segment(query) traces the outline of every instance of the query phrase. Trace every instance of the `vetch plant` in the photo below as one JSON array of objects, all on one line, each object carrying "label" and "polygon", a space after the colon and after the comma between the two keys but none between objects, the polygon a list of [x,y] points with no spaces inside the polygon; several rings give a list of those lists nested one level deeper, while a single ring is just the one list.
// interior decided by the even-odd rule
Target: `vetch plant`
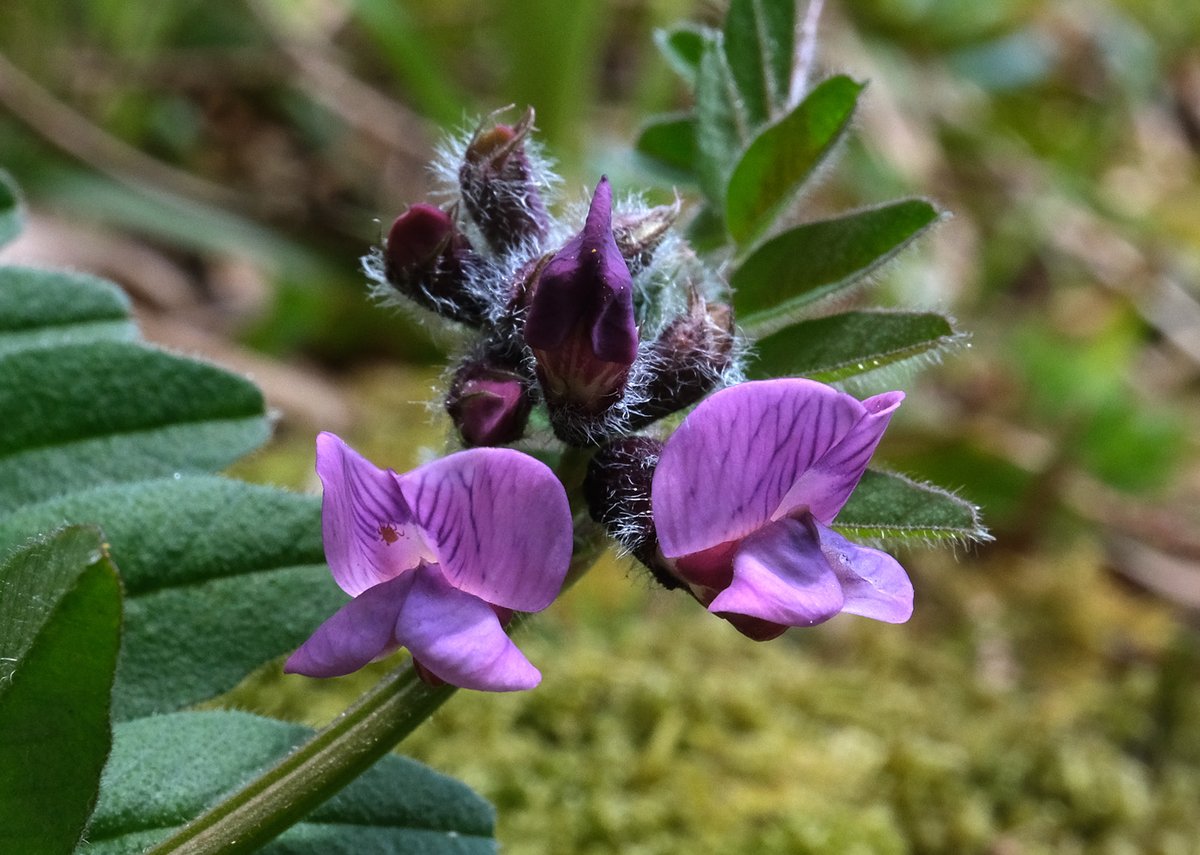
[{"label": "vetch plant", "polygon": [[[490,808],[463,786],[388,753],[458,689],[532,689],[541,677],[509,636],[595,560],[609,533],[667,587],[680,589],[757,640],[845,612],[900,623],[912,612],[912,586],[895,558],[860,543],[986,539],[973,506],[940,489],[866,467],[903,393],[856,398],[827,384],[956,346],[961,336],[936,312],[840,310],[867,275],[939,219],[929,202],[909,199],[829,219],[796,223],[794,200],[849,126],[862,85],[840,75],[809,85],[811,45],[795,45],[796,8],[786,0],[734,0],[722,29],[684,27],[661,35],[660,47],[695,93],[694,110],[651,122],[637,148],[680,184],[676,203],[657,206],[597,175],[571,205],[536,141],[532,109],[508,125],[498,113],[447,146],[436,167],[441,195],[402,211],[365,264],[375,295],[460,329],[464,345],[447,372],[444,405],[465,447],[404,475],[377,468],[330,433],[316,440],[322,500],[213,475],[268,437],[263,396],[248,380],[142,343],[121,292],[94,277],[8,267],[0,276],[0,547],[0,723],[23,738],[0,741],[0,849],[16,851],[158,852],[345,851],[385,838],[394,851],[495,851]],[[257,666],[287,657],[288,671],[321,676],[347,673],[401,646],[411,655],[320,733],[244,713],[189,708],[226,692]],[[0,181],[0,241],[15,235],[22,218],[14,189]],[[53,794],[32,808],[26,792]]]}]

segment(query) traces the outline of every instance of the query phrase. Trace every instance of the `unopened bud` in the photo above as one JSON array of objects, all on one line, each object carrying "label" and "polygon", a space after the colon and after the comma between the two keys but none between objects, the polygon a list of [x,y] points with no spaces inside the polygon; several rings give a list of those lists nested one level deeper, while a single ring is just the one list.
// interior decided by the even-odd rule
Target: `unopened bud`
[{"label": "unopened bud", "polygon": [[646,397],[629,425],[635,429],[696,403],[715,387],[732,363],[734,342],[732,310],[723,303],[708,304],[693,293],[689,310],[668,324],[648,349],[647,359],[653,367],[646,391]]},{"label": "unopened bud", "polygon": [[516,372],[492,366],[480,361],[469,361],[460,368],[452,381],[446,403],[446,409],[457,427],[464,444],[468,446],[496,446],[516,442],[524,433],[532,406],[532,399],[527,381]]},{"label": "unopened bud", "polygon": [[429,204],[416,204],[396,219],[390,229],[384,249],[385,271],[388,282],[399,291],[422,306],[450,319],[477,326],[481,324],[488,308],[468,286],[468,280],[474,270],[481,262],[449,213]]},{"label": "unopened bud", "polygon": [[563,410],[585,416],[600,414],[619,401],[638,350],[638,334],[632,302],[632,276],[616,245],[611,228],[611,190],[606,178],[602,178],[595,192],[584,228],[543,265],[530,285],[529,306],[523,335],[536,357],[539,380],[556,429],[562,420],[555,420],[556,411]]},{"label": "unopened bud", "polygon": [[459,172],[459,183],[464,206],[493,251],[503,253],[531,240],[538,242],[544,240],[549,230],[549,220],[524,143],[533,123],[534,113],[530,107],[516,125],[497,124],[490,127],[481,126],[468,145]]},{"label": "unopened bud", "polygon": [[669,233],[680,213],[680,203],[678,198],[673,205],[663,205],[635,213],[626,213],[613,218],[613,230],[615,241],[631,272],[634,277],[649,265],[655,251]]}]

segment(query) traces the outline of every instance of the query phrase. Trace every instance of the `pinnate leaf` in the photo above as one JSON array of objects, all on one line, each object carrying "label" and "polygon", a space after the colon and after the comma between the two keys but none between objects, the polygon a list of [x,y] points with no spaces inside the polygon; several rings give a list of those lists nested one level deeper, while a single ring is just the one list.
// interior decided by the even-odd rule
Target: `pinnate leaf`
[{"label": "pinnate leaf", "polygon": [[718,32],[713,32],[706,41],[697,74],[696,97],[696,134],[697,170],[701,189],[710,202],[723,210],[725,203],[725,193],[730,171],[740,155],[748,135],[747,123],[722,46],[723,36]]},{"label": "pinnate leaf", "polygon": [[269,432],[262,395],[250,381],[209,364],[173,355],[134,343],[98,341],[32,350],[20,350],[0,356],[0,411],[6,414],[0,433],[0,512],[75,489],[111,481],[126,481],[178,473],[213,471],[224,467],[264,442]]},{"label": "pinnate leaf", "polygon": [[697,131],[695,117],[688,114],[657,117],[643,127],[636,144],[636,150],[664,171],[681,181],[692,182],[696,181]]},{"label": "pinnate leaf", "polygon": [[765,123],[785,105],[788,96],[793,59],[796,11],[794,0],[731,0],[724,27],[725,52],[732,75],[742,97],[749,120],[756,126]]},{"label": "pinnate leaf", "polygon": [[[132,855],[143,851],[229,792],[250,780],[312,734],[307,728],[231,711],[174,713],[120,724],[116,728],[112,757],[105,771],[100,799],[80,852],[89,855]],[[382,855],[399,851],[430,855],[471,855],[496,852],[493,808],[466,786],[407,758],[389,755],[298,824],[258,851],[280,855]]]},{"label": "pinnate leaf", "polygon": [[0,267],[0,355],[17,350],[102,340],[130,341],[137,338],[137,329],[130,315],[129,301],[122,291],[110,282],[82,273],[11,266]]},{"label": "pinnate leaf", "polygon": [[101,771],[110,748],[109,706],[120,636],[122,590],[97,529],[74,526],[28,544],[0,565],[0,735],[0,851],[16,853],[65,853],[73,850],[95,802]]},{"label": "pinnate leaf", "polygon": [[672,69],[681,76],[686,83],[694,89],[702,55],[706,41],[711,37],[704,30],[687,25],[666,30],[657,30],[654,35],[655,43]]},{"label": "pinnate leaf", "polygon": [[228,690],[258,666],[295,648],[326,618],[346,601],[325,566],[320,530],[320,499],[216,477],[201,476],[102,486],[24,508],[0,521],[0,551],[32,532],[66,521],[93,521],[103,527],[115,559],[121,564],[126,588],[126,628],[113,704],[116,720],[179,709]]},{"label": "pinnate leaf", "polygon": [[789,113],[764,129],[751,141],[729,177],[726,201],[726,219],[730,234],[740,247],[747,247],[767,232],[779,216],[788,209],[813,171],[829,153],[847,128],[863,85],[844,76],[835,76],[820,83]]},{"label": "pinnate leaf", "polygon": [[778,329],[801,315],[813,304],[838,294],[893,257],[939,218],[938,210],[924,200],[909,199],[851,213],[837,218],[803,224],[771,239],[755,250],[733,273],[731,283],[735,289],[735,309],[742,324],[750,331],[762,334]]},{"label": "pinnate leaf", "polygon": [[900,475],[868,469],[847,503],[834,521],[833,527],[851,539],[875,541],[986,541],[992,538],[983,526],[975,506],[952,494],[934,486],[919,483]]},{"label": "pinnate leaf", "polygon": [[18,235],[23,225],[23,213],[20,201],[20,196],[15,184],[6,171],[0,169],[0,247],[8,243]]},{"label": "pinnate leaf", "polygon": [[947,318],[937,313],[925,312],[854,311],[798,322],[756,342],[757,359],[750,369],[753,377],[801,376],[830,383],[919,356],[941,351],[956,345],[961,339]]}]

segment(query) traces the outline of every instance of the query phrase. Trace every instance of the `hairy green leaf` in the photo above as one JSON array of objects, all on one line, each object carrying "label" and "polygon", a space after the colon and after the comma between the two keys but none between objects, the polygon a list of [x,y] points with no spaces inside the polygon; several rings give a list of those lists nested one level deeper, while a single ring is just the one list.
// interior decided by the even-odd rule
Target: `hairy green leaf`
[{"label": "hairy green leaf", "polygon": [[752,377],[801,376],[828,383],[837,381],[915,357],[944,350],[957,344],[961,339],[947,318],[937,313],[924,312],[852,311],[793,324],[757,342],[755,346],[757,357],[750,371]]},{"label": "hairy green leaf", "polygon": [[658,167],[681,182],[694,182],[696,178],[696,118],[689,114],[676,114],[654,118],[643,127],[636,143],[637,152],[651,161]]},{"label": "hairy green leaf", "polygon": [[735,289],[735,309],[741,323],[750,331],[765,334],[785,326],[812,304],[841,292],[893,257],[939,218],[939,212],[925,200],[909,199],[855,212],[833,219],[804,224],[773,238],[755,250],[733,273],[731,283]]},{"label": "hairy green leaf", "polygon": [[697,129],[696,134],[697,170],[701,189],[709,201],[720,210],[724,209],[726,187],[732,167],[741,153],[747,137],[747,125],[722,45],[723,35],[714,31],[705,43],[697,75],[696,98]]},{"label": "hairy green leaf", "polygon": [[20,233],[23,222],[23,213],[18,189],[6,171],[0,169],[0,247],[12,240]]},{"label": "hairy green leaf", "polygon": [[794,0],[731,0],[724,27],[724,46],[730,69],[746,108],[748,118],[756,126],[768,121],[785,106],[788,97],[793,60],[796,13]]},{"label": "hairy green leaf", "polygon": [[[309,729],[237,712],[181,712],[117,725],[111,761],[105,771],[100,798],[87,835],[89,843],[79,851],[92,855],[131,855],[143,850],[276,761],[311,734]],[[496,852],[493,808],[465,785],[406,758],[389,755],[294,827],[260,850],[271,855],[384,855],[401,852],[434,855],[471,855]]]},{"label": "hairy green leaf", "polygon": [[269,432],[262,395],[250,381],[214,366],[132,343],[97,341],[35,350],[21,350],[0,356],[0,411],[6,414],[0,430],[0,511],[98,483],[135,480],[170,474],[218,470],[262,444]]},{"label": "hairy green leaf", "polygon": [[17,350],[100,340],[133,340],[137,338],[137,329],[131,317],[128,299],[116,284],[82,273],[0,265],[0,355]]},{"label": "hairy green leaf", "polygon": [[670,66],[694,90],[705,42],[710,38],[709,31],[685,25],[667,30],[656,30],[654,34],[655,43]]},{"label": "hairy green leaf", "polygon": [[0,566],[0,847],[0,851],[15,853],[67,853],[75,846],[96,800],[101,773],[110,745],[109,708],[120,635],[121,593],[118,577],[95,528],[73,527],[28,544]]},{"label": "hairy green leaf", "polygon": [[897,474],[867,470],[849,501],[835,519],[833,527],[854,540],[899,541],[916,540],[986,541],[992,539],[981,521],[976,507],[952,494],[934,486],[917,482]]},{"label": "hairy green leaf", "polygon": [[115,559],[121,564],[127,594],[125,638],[114,696],[113,715],[118,719],[178,709],[230,689],[255,667],[294,648],[348,599],[334,584],[323,560],[319,499],[221,478],[200,476],[98,487],[22,509],[0,521],[0,548],[62,521],[94,521],[103,527]]},{"label": "hairy green leaf", "polygon": [[767,127],[752,140],[729,177],[726,200],[726,218],[730,234],[739,246],[747,247],[767,232],[779,216],[789,208],[814,170],[829,153],[847,128],[863,85],[844,76],[835,76],[824,81],[812,89],[804,100],[785,116]]}]

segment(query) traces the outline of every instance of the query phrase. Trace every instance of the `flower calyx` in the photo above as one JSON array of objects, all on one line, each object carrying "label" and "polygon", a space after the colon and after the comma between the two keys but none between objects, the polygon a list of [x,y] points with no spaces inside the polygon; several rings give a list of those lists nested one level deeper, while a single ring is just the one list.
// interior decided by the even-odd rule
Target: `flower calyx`
[{"label": "flower calyx", "polygon": [[399,292],[420,305],[446,318],[473,326],[480,326],[486,317],[487,305],[468,286],[468,280],[480,267],[482,262],[456,224],[454,214],[432,205],[421,203],[412,206],[395,220],[390,228],[383,251],[384,271],[387,282]]},{"label": "flower calyx", "polygon": [[503,254],[527,244],[538,244],[548,236],[550,223],[537,178],[525,146],[527,137],[533,127],[534,111],[529,108],[515,125],[485,123],[478,128],[468,144],[458,174],[459,187],[464,207],[494,253]]}]

